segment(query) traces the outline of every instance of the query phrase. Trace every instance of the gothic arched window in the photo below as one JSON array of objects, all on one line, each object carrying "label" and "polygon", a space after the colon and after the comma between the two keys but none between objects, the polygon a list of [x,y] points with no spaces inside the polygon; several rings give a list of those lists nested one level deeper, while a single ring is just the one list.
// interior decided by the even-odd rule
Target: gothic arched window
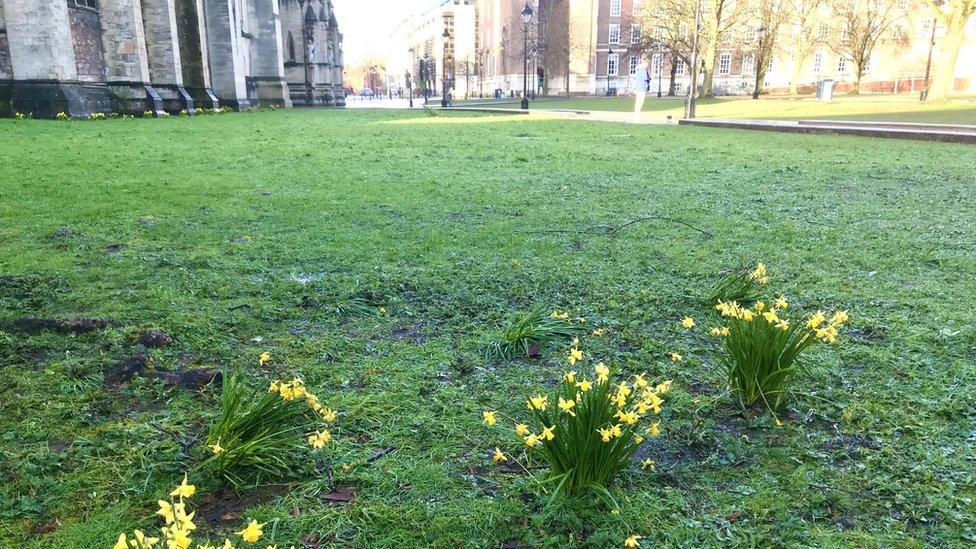
[{"label": "gothic arched window", "polygon": [[98,10],[98,4],[97,0],[68,0],[68,5],[71,7],[77,7],[89,9],[94,10]]}]

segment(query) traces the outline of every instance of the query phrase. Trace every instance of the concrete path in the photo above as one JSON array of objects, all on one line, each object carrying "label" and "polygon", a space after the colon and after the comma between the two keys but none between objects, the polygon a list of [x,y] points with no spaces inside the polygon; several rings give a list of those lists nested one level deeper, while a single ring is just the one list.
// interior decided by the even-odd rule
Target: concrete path
[{"label": "concrete path", "polygon": [[773,121],[775,120],[683,119],[678,124],[722,128],[793,133],[841,135],[851,135],[884,138],[976,144],[976,126],[960,125],[926,124],[870,121],[828,120]]}]

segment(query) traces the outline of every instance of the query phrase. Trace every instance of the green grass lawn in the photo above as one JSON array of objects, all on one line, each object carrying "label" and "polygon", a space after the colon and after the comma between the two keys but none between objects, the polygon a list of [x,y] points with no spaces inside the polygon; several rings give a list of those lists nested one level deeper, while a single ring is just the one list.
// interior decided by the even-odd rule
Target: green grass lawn
[{"label": "green grass lawn", "polygon": [[[976,194],[976,153],[971,146],[844,137],[793,135],[444,113],[298,110],[151,120],[70,122],[0,121],[0,547],[109,547],[121,531],[157,530],[156,502],[190,470],[200,538],[222,536],[251,518],[266,522],[264,543],[365,547],[619,546],[629,533],[642,534],[646,546],[962,547],[976,542],[974,446],[976,442]],[[622,372],[674,380],[661,437],[646,442],[641,455],[657,461],[657,472],[627,471],[611,489],[619,509],[591,497],[554,497],[531,476],[490,464],[495,445],[517,454],[518,444],[481,424],[482,409],[526,417],[524,397],[561,379],[565,349],[550,349],[534,360],[486,360],[483,350],[513,314],[537,306],[571,311],[608,334],[582,338],[585,350]],[[103,387],[103,374],[117,362],[144,350],[134,341],[148,329],[164,330],[173,343],[147,352],[158,373],[193,364],[229,368],[259,388],[275,377],[301,376],[323,401],[340,410],[333,443],[284,479],[232,495],[197,465],[208,453],[202,440],[217,409],[217,392],[167,387],[160,379],[138,378],[117,388]],[[784,292],[800,312],[827,306],[851,309],[852,323],[836,346],[814,349],[779,429],[767,414],[748,419],[728,392],[709,337],[680,329],[677,320],[690,313],[704,329],[719,321],[699,300],[727,269],[762,260],[771,268],[770,292]],[[118,325],[77,335],[25,332],[11,323],[24,317],[108,317]],[[386,309],[387,314],[340,319],[327,306],[337,296],[356,295]],[[351,502],[334,501],[338,489],[356,494]],[[267,350],[274,360],[259,367],[258,356]]]},{"label": "green grass lawn", "polygon": [[[810,98],[791,99],[787,98],[763,98],[759,100],[736,98],[702,99],[698,104],[697,113],[700,118],[761,119],[789,120],[808,119],[837,119],[950,124],[976,124],[976,101],[969,99],[959,99],[944,105],[920,104],[915,96],[839,96],[832,102],[823,102]],[[544,99],[532,103],[532,108],[625,112],[633,111],[634,100],[629,97],[603,98]],[[680,98],[666,98],[660,99],[649,97],[645,103],[643,110],[645,118],[683,117],[684,100]],[[519,108],[517,101],[497,104],[500,108]]]}]

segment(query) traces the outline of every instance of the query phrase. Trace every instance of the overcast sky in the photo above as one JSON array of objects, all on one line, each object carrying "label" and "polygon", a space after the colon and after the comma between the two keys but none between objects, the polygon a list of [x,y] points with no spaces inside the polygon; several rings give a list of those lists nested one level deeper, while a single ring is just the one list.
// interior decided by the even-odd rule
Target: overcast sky
[{"label": "overcast sky", "polygon": [[345,61],[347,66],[353,66],[365,57],[385,55],[387,46],[386,41],[396,26],[413,13],[426,9],[442,0],[333,0],[336,14],[344,40]]}]

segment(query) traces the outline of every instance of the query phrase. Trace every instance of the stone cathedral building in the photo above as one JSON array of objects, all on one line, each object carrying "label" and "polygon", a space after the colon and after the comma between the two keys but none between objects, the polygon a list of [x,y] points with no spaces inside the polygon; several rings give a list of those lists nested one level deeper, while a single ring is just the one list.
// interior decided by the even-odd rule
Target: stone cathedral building
[{"label": "stone cathedral building", "polygon": [[259,106],[344,106],[345,96],[342,86],[343,58],[342,41],[331,0],[0,0],[0,116],[29,112],[36,118],[51,118],[61,111],[79,118],[95,113],[163,114],[205,108],[228,107],[239,110]]}]

